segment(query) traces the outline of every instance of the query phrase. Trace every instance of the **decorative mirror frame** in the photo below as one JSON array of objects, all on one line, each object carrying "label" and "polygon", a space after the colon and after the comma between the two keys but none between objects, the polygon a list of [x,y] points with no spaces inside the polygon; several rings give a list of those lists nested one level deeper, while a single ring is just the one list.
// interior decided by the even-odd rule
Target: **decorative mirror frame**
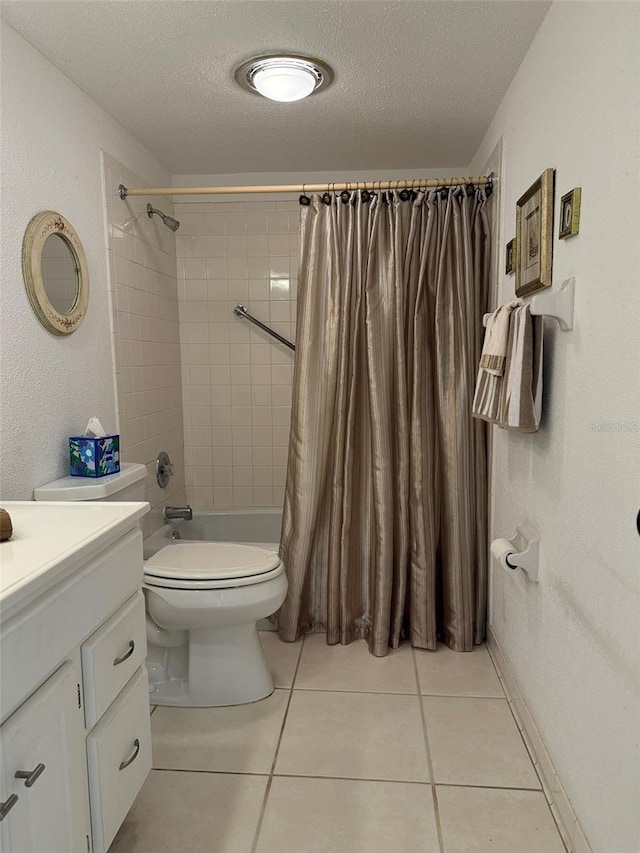
[{"label": "decorative mirror frame", "polygon": [[[22,249],[22,266],[25,285],[30,302],[39,320],[47,330],[57,335],[69,335],[77,329],[86,314],[89,298],[89,281],[86,259],[81,242],[73,226],[60,213],[48,210],[36,214],[29,223],[25,232]],[[75,265],[78,284],[78,292],[73,306],[69,312],[62,314],[55,309],[48,297],[42,273],[42,251],[47,238],[54,233],[64,239],[71,252]]]}]

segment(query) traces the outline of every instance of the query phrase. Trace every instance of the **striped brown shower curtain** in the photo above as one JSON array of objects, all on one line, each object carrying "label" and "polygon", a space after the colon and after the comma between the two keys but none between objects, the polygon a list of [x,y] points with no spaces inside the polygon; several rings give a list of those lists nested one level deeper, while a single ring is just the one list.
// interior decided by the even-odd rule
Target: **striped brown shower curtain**
[{"label": "striped brown shower curtain", "polygon": [[485,636],[487,547],[486,426],[470,416],[489,282],[489,230],[484,189],[452,189],[413,193],[404,202],[397,193],[351,194],[345,204],[339,197],[315,197],[302,209],[301,264],[298,297],[298,327],[291,431],[281,550],[289,581],[288,596],[276,619],[281,639],[292,641],[307,631],[326,631],[328,644],[366,638],[373,655],[383,656],[406,635],[416,647],[434,649],[439,638],[455,650],[468,651]]}]

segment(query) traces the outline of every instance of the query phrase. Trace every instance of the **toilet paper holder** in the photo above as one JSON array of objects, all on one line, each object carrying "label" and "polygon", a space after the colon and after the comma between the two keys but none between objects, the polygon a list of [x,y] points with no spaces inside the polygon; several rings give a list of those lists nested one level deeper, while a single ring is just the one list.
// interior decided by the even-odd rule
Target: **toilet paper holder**
[{"label": "toilet paper holder", "polygon": [[[514,570],[522,569],[531,582],[539,583],[541,574],[539,556],[540,542],[533,532],[525,527],[516,527],[516,534],[505,540],[510,543],[513,549],[503,554],[503,559],[498,561],[506,568]],[[501,541],[496,539],[492,545],[492,553],[499,559],[493,551],[493,546]]]}]

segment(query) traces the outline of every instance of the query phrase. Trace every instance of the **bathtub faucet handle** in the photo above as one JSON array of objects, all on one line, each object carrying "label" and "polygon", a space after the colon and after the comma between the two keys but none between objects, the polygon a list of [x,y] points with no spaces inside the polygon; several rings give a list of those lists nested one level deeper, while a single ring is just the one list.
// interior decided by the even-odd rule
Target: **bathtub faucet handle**
[{"label": "bathtub faucet handle", "polygon": [[156,461],[156,478],[159,486],[163,489],[167,487],[171,476],[175,475],[175,467],[167,453],[161,450]]},{"label": "bathtub faucet handle", "polygon": [[179,519],[192,521],[193,517],[193,509],[188,505],[185,507],[178,507],[166,506],[164,509],[164,516],[165,520],[174,520]]}]

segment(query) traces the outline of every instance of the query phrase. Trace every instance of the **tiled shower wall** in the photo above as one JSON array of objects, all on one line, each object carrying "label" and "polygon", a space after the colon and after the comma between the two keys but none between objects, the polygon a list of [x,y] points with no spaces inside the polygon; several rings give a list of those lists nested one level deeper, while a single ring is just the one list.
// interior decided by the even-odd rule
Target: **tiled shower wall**
[{"label": "tiled shower wall", "polygon": [[[145,536],[162,525],[162,510],[165,504],[184,504],[186,499],[184,480],[184,446],[180,363],[179,322],[176,273],[175,237],[156,216],[150,221],[146,214],[146,198],[132,197],[123,202],[117,194],[117,185],[144,186],[143,181],[107,154],[103,154],[110,295],[113,315],[113,339],[118,416],[123,460],[147,465],[146,496],[152,508],[143,523]],[[177,471],[164,491],[156,484],[155,461],[161,449],[169,453]],[[163,197],[153,205],[172,215],[172,203]]]},{"label": "tiled shower wall", "polygon": [[295,343],[295,331],[299,222],[298,201],[252,201],[175,204],[175,214],[182,224],[176,238],[185,439],[185,471],[188,501],[197,506],[257,506],[282,505],[284,495],[290,422],[293,352],[232,313],[236,304],[241,303],[256,317]]}]

